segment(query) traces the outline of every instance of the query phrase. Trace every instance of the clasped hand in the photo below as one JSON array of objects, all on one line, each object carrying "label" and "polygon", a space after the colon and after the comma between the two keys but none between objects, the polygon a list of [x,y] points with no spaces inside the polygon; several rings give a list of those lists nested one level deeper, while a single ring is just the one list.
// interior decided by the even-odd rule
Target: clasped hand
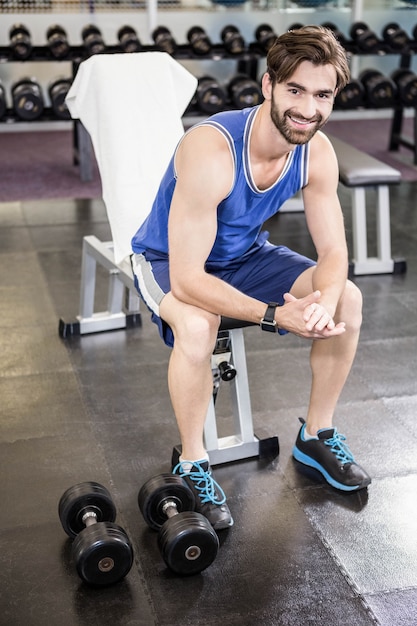
[{"label": "clasped hand", "polygon": [[289,293],[284,294],[285,303],[280,312],[286,314],[281,324],[285,329],[293,333],[306,338],[323,339],[339,335],[345,332],[345,322],[335,323],[333,318],[323,305],[319,303],[321,295],[321,291],[316,291],[303,298],[298,299]]}]

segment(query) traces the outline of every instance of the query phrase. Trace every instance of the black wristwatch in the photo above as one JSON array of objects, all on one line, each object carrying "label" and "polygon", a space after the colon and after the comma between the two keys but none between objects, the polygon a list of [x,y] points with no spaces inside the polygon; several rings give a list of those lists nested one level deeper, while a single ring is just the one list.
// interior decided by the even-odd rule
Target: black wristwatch
[{"label": "black wristwatch", "polygon": [[265,314],[263,318],[261,319],[260,326],[262,330],[270,332],[274,332],[274,333],[278,331],[278,326],[275,320],[275,313],[276,309],[279,305],[278,303],[272,302],[268,304]]}]

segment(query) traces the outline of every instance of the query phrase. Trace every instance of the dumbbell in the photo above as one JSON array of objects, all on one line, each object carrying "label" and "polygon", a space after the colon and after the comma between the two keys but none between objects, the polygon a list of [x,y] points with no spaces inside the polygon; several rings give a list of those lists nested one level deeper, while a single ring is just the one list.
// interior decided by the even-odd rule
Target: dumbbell
[{"label": "dumbbell", "polygon": [[226,103],[227,95],[225,91],[220,85],[217,80],[210,76],[204,76],[199,79],[196,94],[196,100],[198,108],[203,112],[211,115],[224,110]]},{"label": "dumbbell", "polygon": [[177,44],[174,38],[169,29],[164,26],[159,26],[152,32],[152,37],[156,45],[160,51],[165,52],[171,55],[175,54],[177,48]]},{"label": "dumbbell", "polygon": [[246,107],[253,106],[260,104],[263,98],[261,87],[255,80],[244,74],[237,74],[229,83],[228,88],[230,97],[233,103],[237,108],[242,109]]},{"label": "dumbbell", "polygon": [[83,27],[81,34],[85,50],[87,51],[88,56],[105,52],[106,46],[103,39],[102,34],[99,28],[92,24],[90,24]]},{"label": "dumbbell", "polygon": [[255,38],[265,52],[268,52],[269,50],[275,42],[277,35],[269,24],[260,24],[255,31]]},{"label": "dumbbell", "polygon": [[19,60],[27,60],[31,55],[32,51],[32,47],[30,31],[22,24],[15,24],[10,28],[9,35],[10,42],[9,46],[14,57]]},{"label": "dumbbell", "polygon": [[70,46],[68,40],[67,34],[65,30],[62,26],[58,25],[53,25],[48,28],[46,33],[47,43],[51,54],[54,58],[59,59],[63,59],[69,56],[70,50]]},{"label": "dumbbell", "polygon": [[293,23],[288,27],[287,31],[292,31],[297,30],[303,27],[305,25],[301,23]]},{"label": "dumbbell", "polygon": [[94,586],[104,586],[116,583],[125,577],[131,569],[133,562],[133,550],[130,542],[124,530],[114,522],[116,518],[116,509],[108,490],[100,484],[95,482],[83,482],[75,485],[66,490],[60,499],[58,509],[59,517],[64,530],[70,538],[74,539],[72,546],[72,555],[78,574],[83,581]]},{"label": "dumbbell", "polygon": [[360,80],[352,79],[345,86],[345,87],[338,92],[335,98],[335,107],[341,109],[355,109],[361,106],[363,106],[365,93],[364,87]]},{"label": "dumbbell", "polygon": [[396,23],[392,22],[387,24],[382,31],[382,35],[384,40],[392,49],[397,50],[402,50],[406,49],[411,41],[407,33]]},{"label": "dumbbell", "polygon": [[362,22],[356,22],[351,25],[350,31],[350,35],[355,44],[358,46],[361,51],[370,53],[377,52],[380,47],[380,42],[376,34],[369,27],[366,23]]},{"label": "dumbbell", "polygon": [[334,35],[339,42],[343,47],[345,47],[347,42],[347,38],[345,36],[334,23],[330,22],[326,22],[321,25],[325,28],[332,31]]},{"label": "dumbbell", "polygon": [[391,73],[391,78],[397,86],[399,98],[405,106],[417,108],[417,75],[409,69],[404,69],[400,68]]},{"label": "dumbbell", "polygon": [[32,121],[37,119],[42,115],[44,108],[44,101],[40,85],[33,78],[23,78],[12,85],[11,90],[12,99],[14,111],[19,118],[25,121]]},{"label": "dumbbell", "polygon": [[204,29],[199,26],[194,26],[188,30],[187,35],[187,39],[189,42],[194,53],[199,56],[203,56],[209,54],[212,48],[212,43],[210,39]]},{"label": "dumbbell", "polygon": [[222,30],[220,35],[226,50],[230,54],[234,55],[238,55],[243,53],[245,49],[245,42],[238,28],[233,25],[226,25]]},{"label": "dumbbell", "polygon": [[6,94],[5,90],[0,80],[0,119],[2,119],[7,111]]},{"label": "dumbbell", "polygon": [[121,46],[122,50],[127,53],[133,53],[138,52],[142,49],[142,45],[134,28],[128,25],[126,25],[121,27],[118,31],[117,36]]},{"label": "dumbbell", "polygon": [[61,78],[53,81],[48,88],[48,92],[52,109],[56,117],[63,120],[68,120],[72,118],[65,102],[65,100],[72,83],[71,79]]},{"label": "dumbbell", "polygon": [[219,547],[219,541],[216,533],[208,520],[201,514],[195,511],[195,498],[193,492],[184,479],[178,475],[170,474],[162,474],[149,479],[141,488],[138,495],[138,502],[140,510],[148,526],[154,530],[158,531],[158,546],[166,565],[174,572],[181,575],[191,575],[199,573],[208,567],[216,558]]},{"label": "dumbbell", "polygon": [[379,71],[372,69],[366,69],[360,73],[359,78],[363,85],[365,90],[365,97],[367,106],[378,108],[392,107],[395,103],[397,92],[396,84],[390,78],[385,76]]}]

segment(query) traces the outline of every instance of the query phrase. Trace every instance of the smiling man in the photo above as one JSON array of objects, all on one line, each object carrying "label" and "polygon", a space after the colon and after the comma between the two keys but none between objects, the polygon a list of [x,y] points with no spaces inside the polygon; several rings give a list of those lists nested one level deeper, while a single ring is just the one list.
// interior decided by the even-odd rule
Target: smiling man
[{"label": "smiling man", "polygon": [[[292,453],[298,461],[319,471],[330,485],[345,492],[362,489],[370,483],[370,477],[355,460],[341,435],[333,425],[335,409],[355,356],[361,324],[362,297],[356,286],[347,279],[348,257],[342,213],[337,195],[338,165],[329,140],[319,130],[330,116],[336,92],[348,82],[349,72],[344,51],[330,31],[318,26],[307,26],[281,35],[267,55],[267,70],[262,80],[264,102],[255,108],[219,113],[189,130],[179,144],[162,182],[150,215],[134,237],[132,263],[139,290],[165,342],[172,347],[168,377],[171,398],[181,437],[182,457],[173,471],[184,476],[197,495],[198,509],[218,530],[232,525],[233,520],[221,487],[213,479],[203,443],[203,427],[212,391],[211,357],[222,315],[260,324],[261,329],[285,334],[289,332],[310,340],[312,381],[309,405]],[[313,261],[285,247],[270,244],[261,225],[298,191],[302,190],[307,225],[318,255]],[[277,380],[281,365],[277,362]]]}]

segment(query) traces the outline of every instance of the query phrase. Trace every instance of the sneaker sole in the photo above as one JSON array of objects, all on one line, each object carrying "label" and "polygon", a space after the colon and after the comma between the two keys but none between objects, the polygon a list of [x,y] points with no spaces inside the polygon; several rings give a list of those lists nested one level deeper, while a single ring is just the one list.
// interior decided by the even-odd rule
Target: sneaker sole
[{"label": "sneaker sole", "polygon": [[348,486],[338,482],[316,461],[304,453],[299,450],[295,445],[293,451],[293,457],[299,462],[305,465],[313,468],[320,472],[325,479],[329,484],[337,489],[348,492],[359,490],[365,488],[369,483],[352,486]]}]

